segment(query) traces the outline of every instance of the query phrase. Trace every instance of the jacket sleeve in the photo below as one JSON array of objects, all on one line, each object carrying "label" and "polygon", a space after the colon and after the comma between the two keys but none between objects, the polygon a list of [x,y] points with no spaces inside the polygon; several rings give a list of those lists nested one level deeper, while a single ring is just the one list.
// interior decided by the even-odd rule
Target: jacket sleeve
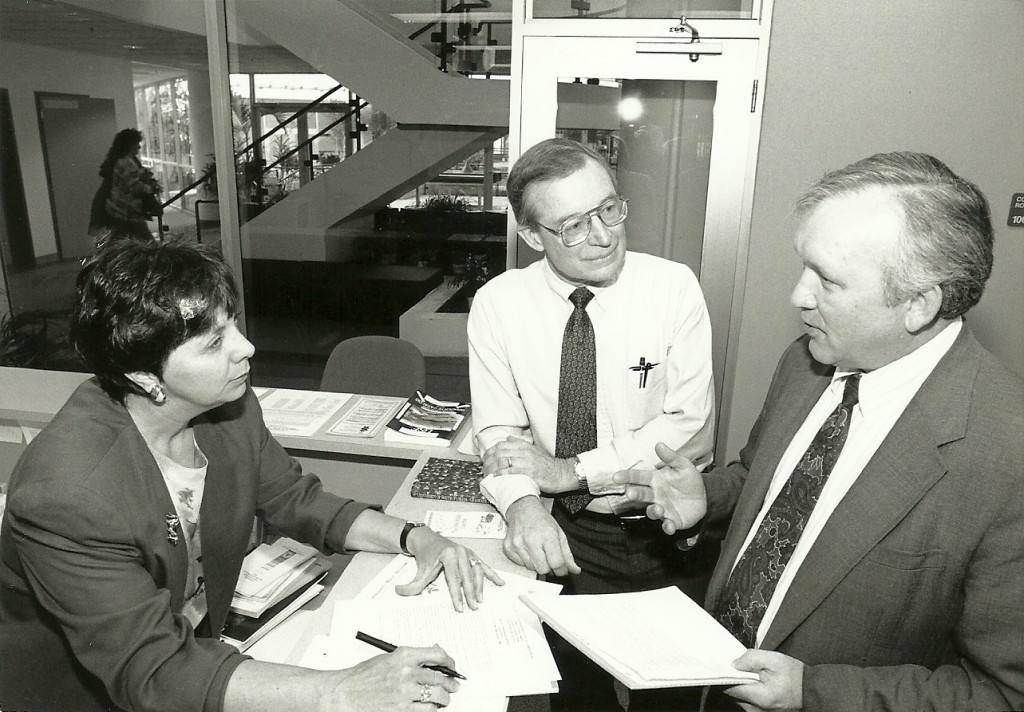
[{"label": "jacket sleeve", "polygon": [[78,485],[53,486],[46,480],[21,487],[6,514],[27,582],[42,608],[57,621],[76,660],[100,680],[118,707],[130,710],[203,710],[209,691],[217,686],[246,658],[217,640],[196,638],[186,618],[172,612],[169,591],[157,587],[150,572],[145,569],[138,541],[117,505]]},{"label": "jacket sleeve", "polygon": [[287,453],[265,426],[258,401],[251,391],[245,396],[249,400],[246,409],[250,429],[258,434],[258,448],[259,476],[257,496],[257,513],[266,523],[285,535],[313,546],[326,553],[346,552],[345,540],[352,523],[360,513],[369,508],[380,510],[379,506],[354,501],[323,491],[322,482],[313,474],[303,474],[301,465]]}]

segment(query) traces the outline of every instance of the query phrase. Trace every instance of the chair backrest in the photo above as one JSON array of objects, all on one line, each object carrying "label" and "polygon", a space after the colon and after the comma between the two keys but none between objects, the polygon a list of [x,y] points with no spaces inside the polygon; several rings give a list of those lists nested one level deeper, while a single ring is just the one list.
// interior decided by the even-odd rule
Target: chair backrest
[{"label": "chair backrest", "polygon": [[424,390],[426,385],[425,362],[424,356],[414,344],[392,336],[369,335],[349,338],[339,343],[330,354],[323,373],[319,390],[337,392],[408,397],[418,390]]}]

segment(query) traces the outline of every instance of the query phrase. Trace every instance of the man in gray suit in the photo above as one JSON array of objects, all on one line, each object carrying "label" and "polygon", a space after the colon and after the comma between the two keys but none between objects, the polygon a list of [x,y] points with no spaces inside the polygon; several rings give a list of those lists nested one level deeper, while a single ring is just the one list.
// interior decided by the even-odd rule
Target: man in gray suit
[{"label": "man in gray suit", "polygon": [[790,300],[800,311],[806,332],[782,356],[762,410],[738,461],[702,475],[672,450],[659,446],[665,469],[617,473],[635,500],[653,502],[646,511],[668,534],[703,522],[703,537],[728,527],[705,607],[750,648],[735,665],[760,674],[760,682],[728,688],[712,707],[739,700],[745,709],[868,710],[1024,710],[1024,381],[1008,371],[975,339],[962,315],[978,302],[991,269],[993,236],[987,201],[976,188],[932,156],[912,153],[877,154],[825,176],[799,201],[795,247],[804,268]]}]

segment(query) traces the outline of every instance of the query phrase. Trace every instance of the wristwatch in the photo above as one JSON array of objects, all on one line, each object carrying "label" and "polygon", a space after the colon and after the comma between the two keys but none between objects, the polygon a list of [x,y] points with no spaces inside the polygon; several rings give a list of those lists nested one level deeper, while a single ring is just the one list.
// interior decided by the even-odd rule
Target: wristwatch
[{"label": "wristwatch", "polygon": [[413,529],[424,526],[426,525],[421,522],[407,522],[403,528],[400,536],[399,543],[402,554],[409,556],[413,556],[408,547],[408,538]]},{"label": "wristwatch", "polygon": [[574,473],[576,477],[579,491],[584,492],[589,492],[589,487],[586,473],[578,457],[573,457],[573,465]]}]

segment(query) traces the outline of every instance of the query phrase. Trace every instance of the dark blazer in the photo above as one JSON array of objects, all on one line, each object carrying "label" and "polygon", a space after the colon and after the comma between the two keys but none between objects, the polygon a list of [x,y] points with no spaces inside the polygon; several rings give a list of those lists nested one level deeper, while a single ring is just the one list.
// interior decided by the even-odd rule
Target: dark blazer
[{"label": "dark blazer", "polygon": [[[802,565],[763,641],[762,649],[776,650],[805,662],[803,703],[808,710],[1024,710],[1024,383],[997,363],[964,326],[961,334],[930,375],[833,514]],[[730,521],[721,557],[709,587],[706,607],[714,612],[738,551],[763,502],[773,474],[790,441],[829,382],[833,369],[814,362],[804,337],[792,344],[779,363],[763,408],[738,461],[707,476],[710,523]]]},{"label": "dark blazer", "polygon": [[356,516],[368,506],[323,493],[317,477],[301,475],[300,467],[266,430],[258,402],[250,389],[240,400],[204,414],[194,424],[196,440],[209,462],[201,511],[203,560],[210,630],[197,635],[181,613],[187,569],[187,552],[179,525],[177,546],[169,540],[166,518],[175,510],[158,466],[124,406],[110,399],[92,379],[81,385],[45,429],[27,448],[12,475],[0,546],[0,708],[6,710],[220,710],[227,678],[245,657],[218,639],[257,513],[276,530],[328,552],[343,550],[344,537]]}]

